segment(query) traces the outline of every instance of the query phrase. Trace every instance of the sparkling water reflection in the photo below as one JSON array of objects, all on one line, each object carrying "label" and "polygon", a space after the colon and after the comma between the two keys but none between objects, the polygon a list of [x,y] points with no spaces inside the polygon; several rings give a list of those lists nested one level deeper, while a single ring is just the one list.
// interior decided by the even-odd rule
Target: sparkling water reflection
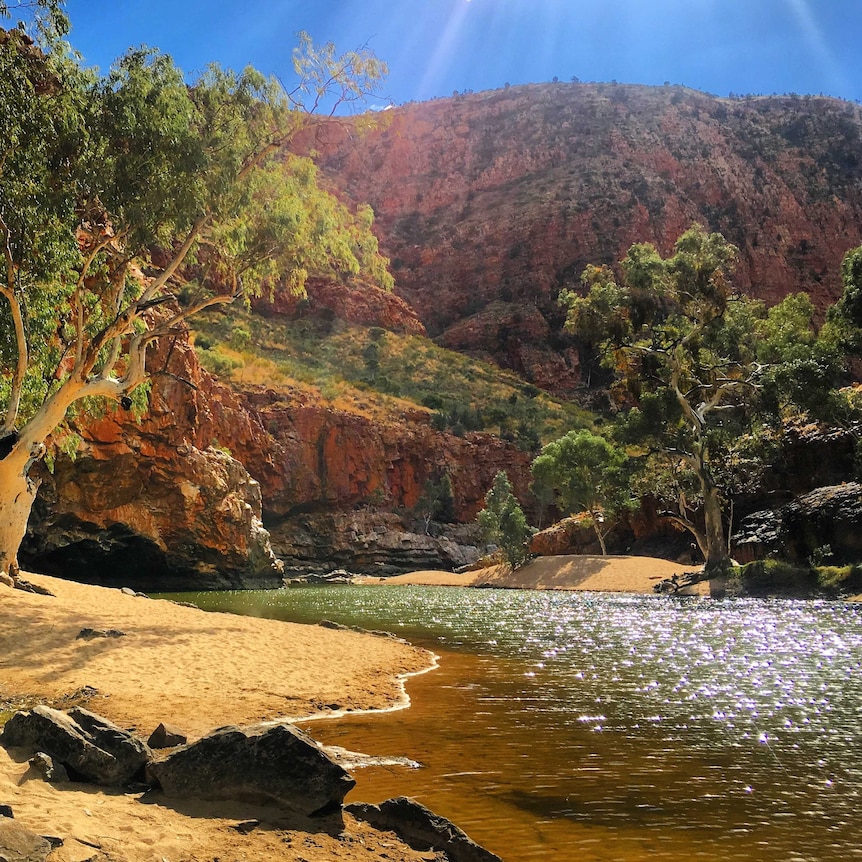
[{"label": "sparkling water reflection", "polygon": [[313,734],[322,741],[369,753],[405,755],[425,765],[421,772],[385,769],[362,770],[354,796],[371,802],[406,792],[456,821],[474,837],[509,860],[686,860],[844,860],[862,857],[855,821],[862,791],[862,608],[841,603],[740,601],[440,588],[298,588],[276,592],[195,595],[192,599],[205,607],[311,622],[323,619],[392,631],[443,654],[441,670],[410,682],[413,709],[402,713],[314,723]]}]

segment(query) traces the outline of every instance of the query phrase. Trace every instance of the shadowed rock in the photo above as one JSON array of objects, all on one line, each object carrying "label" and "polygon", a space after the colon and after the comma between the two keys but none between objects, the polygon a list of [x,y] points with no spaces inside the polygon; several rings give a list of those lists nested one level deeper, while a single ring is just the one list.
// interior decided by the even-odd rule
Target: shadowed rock
[{"label": "shadowed rock", "polygon": [[6,748],[15,747],[44,752],[82,778],[100,785],[117,786],[128,783],[140,772],[152,755],[144,743],[105,719],[82,708],[75,708],[66,713],[40,705],[29,711],[17,712],[6,724],[0,741]]},{"label": "shadowed rock", "polygon": [[420,851],[443,850],[450,862],[501,862],[501,858],[472,841],[461,829],[448,820],[434,813],[416,801],[405,796],[383,801],[379,806],[361,802],[348,805],[344,809],[358,819],[368,823],[377,830],[394,832],[411,847]]},{"label": "shadowed rock", "polygon": [[32,832],[14,821],[9,819],[1,819],[0,824],[0,858],[8,862],[44,862],[54,848],[53,844],[47,839]]},{"label": "shadowed rock", "polygon": [[187,735],[180,729],[172,725],[164,723],[160,723],[150,736],[147,743],[152,749],[164,749],[187,744]]},{"label": "shadowed rock", "polygon": [[31,770],[43,780],[51,783],[56,782],[69,782],[69,777],[67,771],[63,765],[55,762],[53,758],[43,752],[38,752],[30,759],[29,764]]},{"label": "shadowed rock", "polygon": [[232,726],[221,728],[194,743],[177,749],[164,760],[149,764],[147,773],[152,782],[160,785],[166,796],[174,797],[240,801],[277,805],[308,816],[321,815],[338,809],[346,793],[356,784],[348,773],[334,762],[312,738],[288,723],[242,729]]}]

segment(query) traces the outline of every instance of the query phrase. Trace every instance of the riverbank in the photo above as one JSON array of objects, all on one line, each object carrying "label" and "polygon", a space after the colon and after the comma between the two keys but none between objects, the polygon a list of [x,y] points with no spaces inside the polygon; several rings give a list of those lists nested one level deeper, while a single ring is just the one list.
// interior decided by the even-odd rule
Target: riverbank
[{"label": "riverbank", "polygon": [[[41,702],[63,709],[77,703],[147,737],[161,721],[175,725],[193,738],[225,724],[250,724],[269,719],[406,706],[403,678],[429,668],[432,656],[395,639],[211,612],[51,578],[27,575],[28,580],[53,592],[53,597],[0,588],[0,698],[6,710]],[[371,859],[420,860],[426,857],[346,815],[343,833],[320,831],[316,823],[246,806],[192,802],[141,804],[140,794],[122,794],[74,784],[59,788],[28,776],[27,762],[17,763],[0,747],[0,803],[12,805],[16,820],[38,833],[63,836],[67,845],[50,858],[56,862],[92,857],[95,846],[117,861],[148,862],[241,858],[292,860]],[[252,818],[272,825],[243,835],[230,826]],[[122,632],[122,636],[78,638],[80,631]],[[74,855],[75,848],[90,849],[90,857]]]},{"label": "riverbank", "polygon": [[[654,586],[662,580],[681,576],[699,567],[650,557],[569,555],[538,557],[513,572],[506,566],[493,566],[460,574],[436,571],[421,571],[384,579],[363,579],[364,583],[395,585],[482,586],[515,589],[546,589],[605,592],[626,592],[652,594]],[[709,582],[703,582],[679,591],[685,595],[709,595]]]}]

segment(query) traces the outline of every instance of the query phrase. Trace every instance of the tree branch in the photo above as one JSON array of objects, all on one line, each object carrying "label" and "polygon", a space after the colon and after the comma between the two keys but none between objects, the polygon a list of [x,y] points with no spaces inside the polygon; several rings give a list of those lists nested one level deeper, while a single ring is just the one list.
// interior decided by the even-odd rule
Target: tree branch
[{"label": "tree branch", "polygon": [[16,268],[10,242],[10,230],[0,214],[0,231],[3,237],[3,251],[6,267],[6,283],[0,285],[0,292],[9,302],[15,334],[17,354],[17,361],[11,385],[9,403],[1,430],[5,432],[13,429],[17,421],[24,384],[29,363],[29,354],[21,304],[16,293]]}]

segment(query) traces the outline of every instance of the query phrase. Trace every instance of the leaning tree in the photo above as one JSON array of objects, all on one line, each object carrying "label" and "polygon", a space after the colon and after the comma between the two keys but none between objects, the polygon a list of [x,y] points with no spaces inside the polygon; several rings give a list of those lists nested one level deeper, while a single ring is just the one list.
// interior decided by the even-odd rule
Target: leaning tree
[{"label": "leaning tree", "polygon": [[[36,43],[20,28],[0,32],[0,466],[0,572],[17,573],[17,555],[37,489],[30,467],[46,453],[46,441],[70,413],[108,399],[146,404],[147,351],[158,339],[177,337],[187,318],[207,307],[269,289],[300,291],[310,273],[348,278],[360,272],[388,288],[393,283],[371,230],[371,211],[366,206],[353,214],[318,186],[314,163],[288,153],[287,143],[314,119],[313,108],[331,111],[372,91],[386,67],[365,49],[339,56],[330,45],[316,48],[304,34],[294,55],[296,85],[290,90],[250,68],[238,74],[214,66],[188,82],[169,57],[146,49],[129,51],[105,77],[82,67],[60,41],[56,25]],[[60,2],[45,0],[37,5],[56,13]],[[181,285],[184,303],[175,299]]]}]

